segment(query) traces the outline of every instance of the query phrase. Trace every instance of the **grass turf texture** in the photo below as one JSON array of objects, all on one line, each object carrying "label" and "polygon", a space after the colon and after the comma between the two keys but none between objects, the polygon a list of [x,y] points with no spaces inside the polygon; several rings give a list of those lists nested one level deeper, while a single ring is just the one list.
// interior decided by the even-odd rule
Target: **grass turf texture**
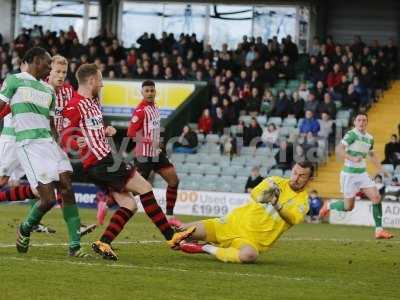
[{"label": "grass turf texture", "polygon": [[[398,282],[400,275],[400,240],[384,241],[374,241],[372,228],[327,225],[303,224],[292,229],[268,252],[262,254],[256,264],[249,265],[227,264],[221,263],[206,255],[190,255],[168,249],[157,230],[143,214],[138,214],[128,225],[115,243],[120,259],[116,262],[105,261],[98,256],[88,259],[67,258],[67,246],[59,244],[66,243],[66,230],[60,210],[56,209],[44,218],[44,223],[56,228],[57,234],[34,233],[30,242],[35,245],[25,255],[17,253],[14,246],[16,226],[26,214],[28,207],[20,205],[0,205],[0,299],[165,299],[344,299],[399,299]],[[95,210],[81,209],[80,213],[83,222],[87,224],[95,222]],[[98,229],[83,239],[84,247],[91,252],[88,242],[97,240],[103,229]],[[191,217],[181,217],[183,221],[195,220]],[[399,238],[400,230],[393,230],[394,234]]]}]

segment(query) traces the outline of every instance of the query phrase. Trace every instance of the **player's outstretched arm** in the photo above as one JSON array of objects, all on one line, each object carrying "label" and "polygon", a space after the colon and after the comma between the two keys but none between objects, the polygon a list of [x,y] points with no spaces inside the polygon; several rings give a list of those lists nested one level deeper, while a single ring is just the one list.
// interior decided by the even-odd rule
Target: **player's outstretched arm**
[{"label": "player's outstretched arm", "polygon": [[286,205],[281,205],[277,202],[274,206],[275,210],[278,212],[282,219],[284,219],[287,223],[291,225],[295,225],[303,222],[306,214],[307,214],[308,210],[309,209],[307,205],[299,203],[294,205],[284,204]]}]

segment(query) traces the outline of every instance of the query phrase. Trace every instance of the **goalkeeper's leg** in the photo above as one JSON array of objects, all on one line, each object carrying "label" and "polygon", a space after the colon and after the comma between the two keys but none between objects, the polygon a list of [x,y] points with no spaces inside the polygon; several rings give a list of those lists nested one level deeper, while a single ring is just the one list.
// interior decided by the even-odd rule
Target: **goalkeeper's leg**
[{"label": "goalkeeper's leg", "polygon": [[[201,244],[194,242],[185,242],[181,243],[180,247],[183,252],[194,254],[195,253],[207,253],[214,256],[219,260],[224,262],[243,263],[250,263],[255,262],[258,256],[258,250],[248,242],[245,240],[239,238],[232,241],[230,244],[225,247],[217,246],[209,244]],[[216,236],[216,230],[217,230],[213,224],[214,219],[201,222],[196,222],[182,225],[184,229],[194,226],[196,229],[191,238],[196,241],[205,241],[205,242],[218,244]]]}]

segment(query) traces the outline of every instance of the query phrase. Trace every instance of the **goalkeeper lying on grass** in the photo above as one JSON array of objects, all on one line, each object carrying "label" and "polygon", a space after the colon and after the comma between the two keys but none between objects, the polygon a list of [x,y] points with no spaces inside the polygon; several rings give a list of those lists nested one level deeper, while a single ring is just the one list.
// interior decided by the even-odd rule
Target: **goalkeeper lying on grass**
[{"label": "goalkeeper lying on grass", "polygon": [[199,244],[195,242],[182,242],[180,246],[182,251],[189,253],[208,253],[225,262],[246,263],[255,262],[260,252],[268,250],[282,234],[292,226],[301,223],[308,211],[308,194],[305,188],[313,176],[313,164],[307,163],[298,163],[293,167],[290,179],[274,176],[265,179],[252,190],[249,201],[244,205],[233,210],[226,217],[206,220],[189,224],[184,224],[182,230],[191,226],[197,227],[191,238],[196,241],[205,241],[207,244]]}]

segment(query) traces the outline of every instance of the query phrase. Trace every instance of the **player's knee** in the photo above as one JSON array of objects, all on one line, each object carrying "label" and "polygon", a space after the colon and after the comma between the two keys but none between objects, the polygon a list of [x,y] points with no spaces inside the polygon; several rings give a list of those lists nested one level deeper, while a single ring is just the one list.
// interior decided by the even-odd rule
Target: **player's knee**
[{"label": "player's knee", "polygon": [[142,194],[147,193],[151,191],[152,191],[152,187],[150,183],[147,180],[141,187],[141,191],[139,191],[141,195]]},{"label": "player's knee", "polygon": [[244,249],[241,249],[239,253],[239,256],[240,262],[245,263],[253,263],[257,260],[258,256],[257,250],[256,252],[255,250],[248,248]]},{"label": "player's knee", "polygon": [[178,187],[180,182],[178,178],[179,177],[176,177],[174,178],[170,180],[169,179],[168,185],[172,187]]}]

